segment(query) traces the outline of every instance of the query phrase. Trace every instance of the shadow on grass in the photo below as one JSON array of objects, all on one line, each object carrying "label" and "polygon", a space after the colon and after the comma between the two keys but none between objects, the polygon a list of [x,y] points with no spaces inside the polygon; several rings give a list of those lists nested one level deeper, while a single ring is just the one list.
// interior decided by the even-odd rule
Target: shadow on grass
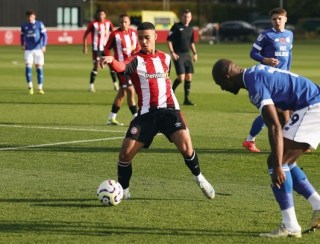
[{"label": "shadow on grass", "polygon": [[92,236],[117,235],[121,236],[129,234],[134,235],[141,235],[145,236],[150,235],[160,235],[183,236],[208,236],[237,237],[237,236],[258,237],[257,232],[245,231],[237,231],[233,230],[227,231],[224,229],[198,229],[194,227],[188,228],[168,228],[144,226],[115,226],[114,224],[102,223],[79,222],[47,221],[42,222],[38,221],[27,221],[16,223],[5,221],[0,221],[0,233],[13,233],[46,234],[59,235],[57,234],[68,235]]}]

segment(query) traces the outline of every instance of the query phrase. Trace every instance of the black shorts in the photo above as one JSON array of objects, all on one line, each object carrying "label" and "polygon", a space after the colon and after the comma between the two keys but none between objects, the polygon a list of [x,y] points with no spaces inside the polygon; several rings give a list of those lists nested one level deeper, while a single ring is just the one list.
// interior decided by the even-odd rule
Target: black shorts
[{"label": "black shorts", "polygon": [[92,54],[92,61],[95,62],[96,62],[98,58],[102,57],[104,55],[104,51],[94,51],[93,49]]},{"label": "black shorts", "polygon": [[168,108],[162,108],[158,109],[152,110],[146,114],[140,115],[134,118],[131,122],[128,130],[126,134],[126,138],[130,138],[138,141],[144,143],[144,148],[148,148],[151,144],[155,135],[160,132],[166,136],[171,143],[170,136],[176,131],[186,129],[186,124],[182,114],[180,110],[176,110]]},{"label": "black shorts", "polygon": [[130,80],[129,76],[125,75],[122,74],[124,73],[117,73],[117,76],[121,87],[125,89],[126,88],[133,85],[131,79]]},{"label": "black shorts", "polygon": [[189,53],[177,53],[178,56],[179,54],[179,59],[175,61],[174,60],[174,64],[176,72],[177,75],[184,74],[194,73],[193,63],[192,62],[191,57]]}]

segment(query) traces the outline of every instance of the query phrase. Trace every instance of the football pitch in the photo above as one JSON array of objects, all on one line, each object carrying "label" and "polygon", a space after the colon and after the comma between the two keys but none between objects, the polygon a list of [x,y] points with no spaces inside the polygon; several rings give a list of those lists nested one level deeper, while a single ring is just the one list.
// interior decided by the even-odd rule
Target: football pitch
[{"label": "football pitch", "polygon": [[[103,207],[96,197],[96,188],[104,179],[117,179],[117,159],[122,140],[131,118],[131,114],[125,101],[116,118],[127,126],[121,127],[105,126],[115,94],[108,69],[99,71],[96,83],[96,93],[88,93],[89,74],[92,68],[91,55],[83,55],[81,46],[48,46],[45,58],[45,95],[28,95],[24,74],[23,52],[17,47],[0,47],[0,165],[1,171],[0,204],[0,243],[269,243],[290,243],[292,239],[277,240],[261,239],[258,233],[271,231],[281,223],[281,217],[270,187],[270,180],[266,167],[266,159],[269,152],[266,129],[257,137],[257,145],[263,151],[257,155],[242,149],[242,142],[248,134],[252,121],[258,114],[258,110],[250,104],[246,92],[242,91],[236,96],[223,91],[212,81],[211,70],[213,63],[220,58],[229,58],[244,67],[256,64],[249,57],[251,43],[241,44],[230,43],[217,45],[197,44],[199,60],[195,65],[195,72],[190,97],[197,107],[181,106],[191,133],[194,147],[198,154],[202,171],[215,188],[216,196],[213,200],[206,199],[194,181],[181,156],[173,145],[162,135],[156,136],[150,148],[140,152],[133,161],[133,174],[130,187],[132,199],[125,201],[114,207]],[[292,71],[320,83],[319,59],[320,55],[319,42],[301,42],[294,43]],[[303,155],[299,162],[316,189],[320,190],[319,150]],[[312,212],[311,206],[302,196],[295,194],[294,198],[298,220],[303,229],[307,228]],[[303,236],[299,242],[316,243],[320,236],[320,231]],[[177,88],[178,101],[183,102],[183,85]],[[167,47],[162,43],[158,48],[167,52]],[[172,68],[171,79],[176,77]],[[36,79],[34,70],[34,87]]]}]

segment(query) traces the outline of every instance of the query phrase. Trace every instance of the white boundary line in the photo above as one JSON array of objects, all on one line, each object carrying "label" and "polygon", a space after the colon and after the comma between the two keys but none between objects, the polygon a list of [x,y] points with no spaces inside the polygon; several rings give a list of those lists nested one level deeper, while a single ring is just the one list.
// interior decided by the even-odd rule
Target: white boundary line
[{"label": "white boundary line", "polygon": [[94,132],[110,132],[123,133],[124,135],[124,136],[120,137],[102,138],[99,139],[85,140],[70,141],[53,143],[44,144],[32,145],[20,146],[16,147],[0,148],[0,151],[18,150],[21,149],[34,148],[47,147],[59,145],[75,144],[80,143],[96,142],[101,141],[109,141],[111,140],[124,139],[125,133],[125,131],[104,130],[93,129],[73,128],[55,127],[35,126],[14,125],[0,124],[0,127],[22,128],[35,129],[59,130],[77,131]]},{"label": "white boundary line", "polygon": [[1,148],[0,147],[0,151],[17,150],[21,149],[34,148],[46,147],[60,145],[74,144],[81,143],[93,142],[102,141],[108,141],[113,140],[122,139],[125,137],[114,137],[110,138],[104,138],[88,140],[69,141],[65,142],[61,142],[45,144],[33,145],[21,146],[17,147]]},{"label": "white boundary line", "polygon": [[18,125],[14,125],[0,124],[0,127],[4,127],[21,128],[38,129],[58,130],[63,130],[76,131],[80,131],[97,132],[110,132],[125,133],[125,131],[105,130],[93,129],[75,128],[70,128],[58,127],[54,127],[36,126],[30,126]]}]

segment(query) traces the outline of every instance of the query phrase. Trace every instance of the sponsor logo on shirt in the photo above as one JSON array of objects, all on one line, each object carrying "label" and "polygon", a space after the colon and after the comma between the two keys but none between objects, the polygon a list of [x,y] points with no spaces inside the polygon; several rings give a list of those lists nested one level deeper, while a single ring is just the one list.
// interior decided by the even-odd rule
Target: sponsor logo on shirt
[{"label": "sponsor logo on shirt", "polygon": [[250,99],[251,103],[252,103],[258,107],[260,107],[261,100],[261,96],[262,97],[260,93],[255,94],[254,96],[250,96]]},{"label": "sponsor logo on shirt", "polygon": [[147,73],[146,72],[145,77],[149,79],[154,79],[163,78],[167,78],[169,77],[168,73],[162,73],[156,72],[158,73],[151,73],[153,74]]}]

